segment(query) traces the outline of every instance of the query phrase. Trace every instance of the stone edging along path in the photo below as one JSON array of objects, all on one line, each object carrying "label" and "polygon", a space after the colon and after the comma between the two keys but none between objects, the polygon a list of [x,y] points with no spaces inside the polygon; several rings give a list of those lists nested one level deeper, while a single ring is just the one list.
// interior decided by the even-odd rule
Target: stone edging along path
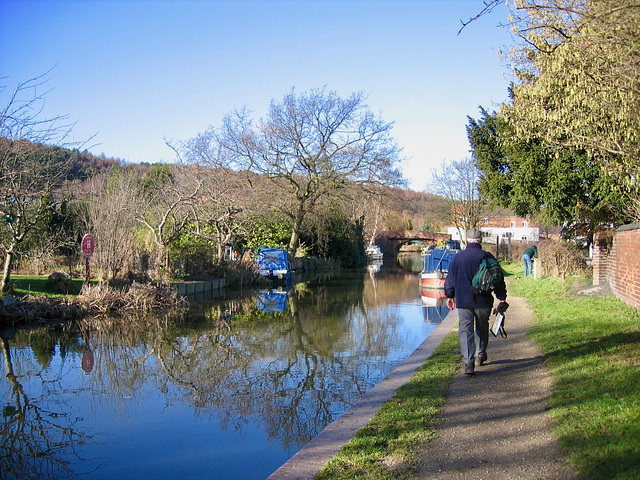
[{"label": "stone edging along path", "polygon": [[368,392],[355,404],[310,441],[290,459],[273,473],[267,480],[312,480],[314,475],[319,472],[322,466],[334,456],[346,442],[353,438],[358,430],[367,424],[384,403],[390,399],[398,388],[407,383],[419,367],[430,357],[446,335],[453,329],[457,321],[457,314],[455,310],[450,312],[419,347],[400,365],[396,368],[381,382]]}]

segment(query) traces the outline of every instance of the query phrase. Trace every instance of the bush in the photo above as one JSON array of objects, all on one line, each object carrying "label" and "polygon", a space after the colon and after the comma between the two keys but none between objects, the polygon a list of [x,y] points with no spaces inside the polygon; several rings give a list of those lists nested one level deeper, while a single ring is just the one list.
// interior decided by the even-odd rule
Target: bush
[{"label": "bush", "polygon": [[587,263],[587,257],[574,245],[561,241],[545,240],[538,243],[538,252],[540,260],[541,272],[543,276],[554,276],[564,278],[569,275],[591,275],[591,268]]},{"label": "bush", "polygon": [[[564,278],[569,275],[591,275],[591,268],[587,262],[587,258],[575,245],[562,241],[546,239],[535,243],[512,242],[511,247],[511,256],[512,262],[517,262],[521,261],[522,255],[527,248],[533,245],[537,246],[539,258],[533,260],[539,262],[540,274],[547,277],[557,277]],[[508,254],[508,246],[504,243],[500,243],[500,257],[507,258]]]}]

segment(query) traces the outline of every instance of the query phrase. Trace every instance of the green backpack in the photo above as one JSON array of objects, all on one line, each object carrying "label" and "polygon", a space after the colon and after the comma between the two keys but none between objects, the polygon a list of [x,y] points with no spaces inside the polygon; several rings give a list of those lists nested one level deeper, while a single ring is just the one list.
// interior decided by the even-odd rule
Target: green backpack
[{"label": "green backpack", "polygon": [[504,281],[504,275],[501,267],[498,261],[491,257],[485,256],[480,263],[478,271],[472,279],[472,289],[475,295],[488,295],[494,290],[497,285]]}]

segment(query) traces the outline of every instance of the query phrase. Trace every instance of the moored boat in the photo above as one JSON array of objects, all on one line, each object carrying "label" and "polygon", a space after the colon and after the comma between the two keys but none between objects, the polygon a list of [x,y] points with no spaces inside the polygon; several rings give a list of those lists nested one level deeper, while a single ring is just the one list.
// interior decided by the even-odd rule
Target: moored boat
[{"label": "moored boat", "polygon": [[287,280],[291,278],[292,274],[292,268],[289,260],[287,251],[285,249],[269,248],[261,248],[258,253],[257,260],[257,273],[266,277],[276,280]]},{"label": "moored boat", "polygon": [[446,247],[440,248],[433,248],[427,249],[424,253],[424,268],[420,275],[420,284],[423,289],[443,289],[448,271],[449,265],[454,256],[460,251],[460,245],[459,241],[448,241]]},{"label": "moored boat", "polygon": [[369,260],[382,260],[383,258],[383,254],[379,246],[377,245],[369,245],[365,251],[366,254]]}]

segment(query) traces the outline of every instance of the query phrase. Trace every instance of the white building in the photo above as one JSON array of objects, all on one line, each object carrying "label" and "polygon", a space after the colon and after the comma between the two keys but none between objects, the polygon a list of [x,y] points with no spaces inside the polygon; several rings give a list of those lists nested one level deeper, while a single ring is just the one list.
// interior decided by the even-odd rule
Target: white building
[{"label": "white building", "polygon": [[[512,217],[484,218],[484,224],[480,228],[484,242],[489,243],[496,243],[496,237],[500,237],[501,241],[508,239],[510,236],[513,241],[526,242],[538,242],[540,238],[540,228],[531,226],[529,220],[514,216]],[[466,239],[460,237],[460,233],[456,227],[448,227],[448,233],[452,236],[452,240],[458,240],[462,241]],[[466,232],[462,232],[463,237]]]}]

